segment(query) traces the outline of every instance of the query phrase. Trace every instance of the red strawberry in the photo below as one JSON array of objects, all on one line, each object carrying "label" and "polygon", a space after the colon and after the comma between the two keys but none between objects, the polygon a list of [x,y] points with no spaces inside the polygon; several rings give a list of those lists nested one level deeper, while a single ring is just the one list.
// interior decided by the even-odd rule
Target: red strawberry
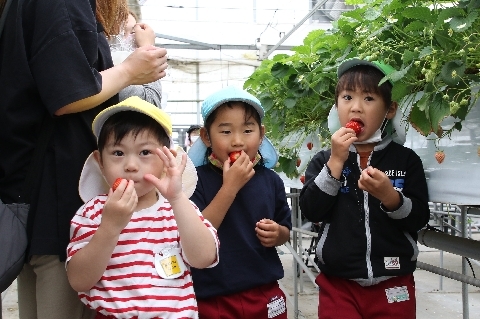
[{"label": "red strawberry", "polygon": [[442,151],[437,151],[435,154],[435,158],[440,165],[444,160],[445,158],[445,153]]},{"label": "red strawberry", "polygon": [[346,128],[350,128],[354,130],[356,135],[358,135],[361,131],[362,128],[359,122],[355,121],[349,121],[345,126]]},{"label": "red strawberry", "polygon": [[229,152],[229,157],[232,164],[238,159],[241,154],[241,151],[235,151],[230,153]]},{"label": "red strawberry", "polygon": [[313,147],[313,143],[312,142],[308,142],[307,145],[307,147],[310,151]]},{"label": "red strawberry", "polygon": [[112,190],[115,191],[123,179],[121,178],[117,178],[113,184],[112,186]]},{"label": "red strawberry", "polygon": [[300,180],[302,183],[303,185],[305,182],[305,177],[303,174],[301,177],[300,175]]},{"label": "red strawberry", "polygon": [[298,168],[301,164],[301,159],[299,158],[298,157],[296,161],[296,165]]}]

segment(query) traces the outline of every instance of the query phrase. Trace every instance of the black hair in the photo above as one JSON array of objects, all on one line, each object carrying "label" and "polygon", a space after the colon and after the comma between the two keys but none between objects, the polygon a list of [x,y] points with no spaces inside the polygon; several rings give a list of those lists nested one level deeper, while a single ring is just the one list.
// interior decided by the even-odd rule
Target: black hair
[{"label": "black hair", "polygon": [[200,130],[201,126],[199,125],[191,125],[186,132],[188,133],[186,134],[191,134],[193,131]]},{"label": "black hair", "polygon": [[335,102],[337,103],[340,92],[344,90],[353,91],[357,89],[361,89],[365,92],[378,94],[382,97],[386,107],[388,109],[392,102],[392,85],[388,80],[381,85],[378,85],[381,79],[385,77],[384,73],[374,67],[365,65],[360,65],[351,68],[344,72],[340,77],[337,84],[335,94]]},{"label": "black hair", "polygon": [[115,145],[119,144],[124,137],[131,133],[133,134],[135,138],[142,132],[147,131],[153,135],[158,140],[159,144],[170,148],[170,138],[163,127],[155,120],[146,114],[134,111],[123,111],[116,113],[107,119],[103,125],[98,138],[98,151],[102,152],[108,139],[113,135]]},{"label": "black hair", "polygon": [[[208,135],[210,135],[210,130],[213,123],[220,109],[228,107],[228,108],[232,109],[234,104],[238,104],[242,106],[244,110],[244,118],[246,123],[251,117],[255,120],[261,129],[261,120],[260,115],[256,109],[251,105],[247,103],[240,101],[228,101],[217,107],[205,120],[204,127],[206,130]],[[207,150],[205,155],[205,159],[208,164],[208,158],[212,152],[212,148],[207,146]],[[263,157],[261,157],[259,164],[264,165]]]}]

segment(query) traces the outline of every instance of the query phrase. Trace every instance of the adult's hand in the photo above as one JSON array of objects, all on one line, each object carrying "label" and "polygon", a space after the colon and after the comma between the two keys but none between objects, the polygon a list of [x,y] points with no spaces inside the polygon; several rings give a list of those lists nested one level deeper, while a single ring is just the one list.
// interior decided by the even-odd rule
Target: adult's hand
[{"label": "adult's hand", "polygon": [[138,47],[139,47],[147,45],[154,45],[155,43],[155,33],[153,29],[148,25],[144,23],[139,23],[134,26],[133,30],[135,35],[135,41]]},{"label": "adult's hand", "polygon": [[166,74],[166,70],[168,66],[167,61],[167,51],[163,48],[158,48],[151,45],[147,45],[138,48],[133,52],[118,66],[122,68],[129,80],[130,78],[129,85],[138,85],[153,82],[164,77]]}]

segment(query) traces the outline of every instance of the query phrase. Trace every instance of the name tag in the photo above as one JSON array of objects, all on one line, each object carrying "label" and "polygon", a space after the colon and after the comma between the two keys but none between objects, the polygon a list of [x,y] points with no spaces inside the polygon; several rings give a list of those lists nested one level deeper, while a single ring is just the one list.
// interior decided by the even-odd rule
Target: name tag
[{"label": "name tag", "polygon": [[174,279],[180,277],[185,271],[186,267],[180,254],[180,248],[168,248],[159,253],[155,254],[155,266],[156,270],[160,277],[167,279]]},{"label": "name tag", "polygon": [[267,304],[268,312],[268,318],[273,318],[281,314],[285,313],[286,309],[286,305],[283,296],[277,296],[273,298],[272,298],[270,302]]},{"label": "name tag", "polygon": [[403,287],[395,287],[387,289],[385,289],[388,303],[400,302],[409,300],[409,295],[408,290],[406,286],[401,286]]}]

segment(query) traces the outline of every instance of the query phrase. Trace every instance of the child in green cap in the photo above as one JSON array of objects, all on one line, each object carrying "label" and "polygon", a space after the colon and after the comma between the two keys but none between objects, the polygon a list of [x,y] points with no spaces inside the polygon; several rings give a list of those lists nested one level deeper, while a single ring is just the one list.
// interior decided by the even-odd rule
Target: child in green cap
[{"label": "child in green cap", "polygon": [[332,132],[331,149],[319,151],[307,166],[305,183],[300,193],[300,207],[303,215],[312,222],[321,222],[318,245],[316,251],[321,272],[315,281],[320,286],[318,318],[387,318],[410,319],[416,317],[415,285],[413,274],[418,253],[417,232],[426,225],[429,219],[428,194],[426,180],[421,160],[415,152],[393,141],[393,135],[385,129],[388,122],[395,118],[398,106],[396,102],[391,100],[393,82],[389,80],[378,84],[395,70],[384,63],[353,59],[343,61],[338,70],[338,82],[335,94],[336,103],[329,121]]}]

